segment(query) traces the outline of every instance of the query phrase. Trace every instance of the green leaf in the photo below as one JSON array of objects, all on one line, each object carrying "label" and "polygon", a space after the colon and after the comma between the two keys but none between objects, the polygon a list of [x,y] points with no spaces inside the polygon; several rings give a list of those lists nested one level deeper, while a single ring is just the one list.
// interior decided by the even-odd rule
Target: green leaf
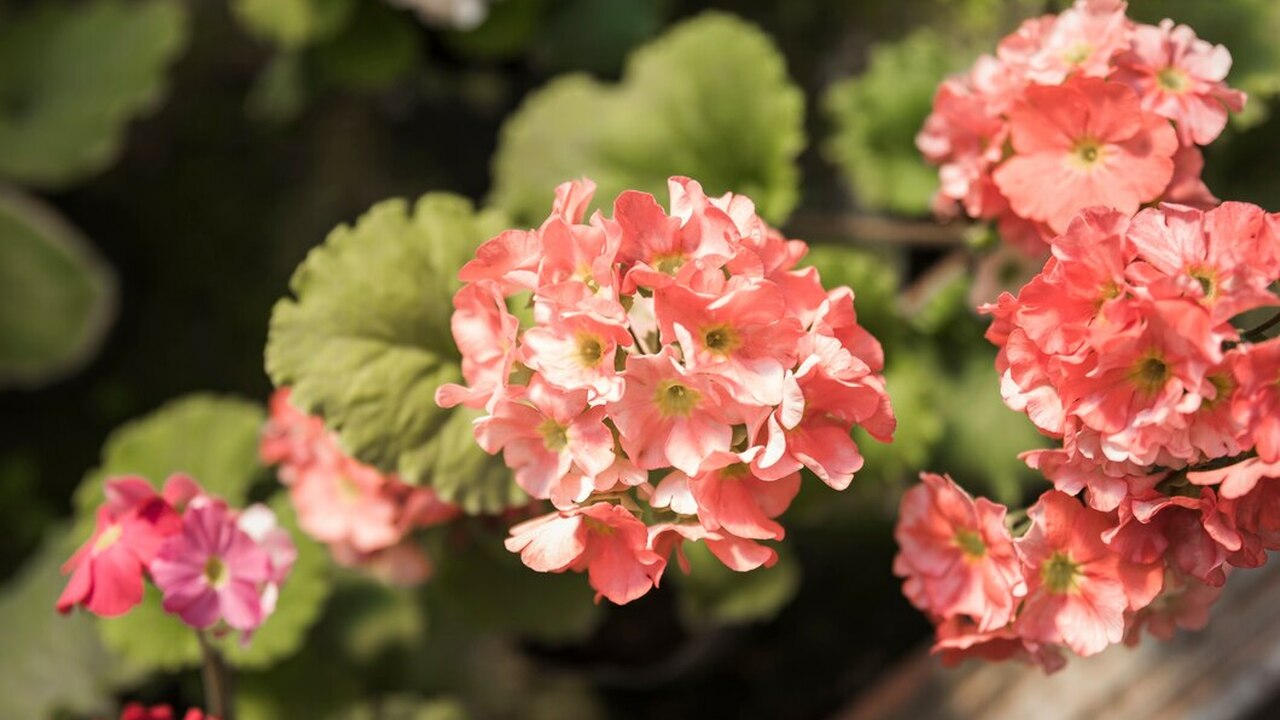
[{"label": "green leaf", "polygon": [[865,466],[858,477],[867,478],[879,477],[886,485],[908,481],[926,467],[945,429],[937,407],[940,402],[946,402],[949,380],[941,370],[933,353],[925,348],[902,347],[888,357],[885,372],[886,387],[898,422],[892,443],[878,443],[860,428],[854,428],[854,437],[865,459]]},{"label": "green leaf", "polygon": [[104,648],[94,628],[94,618],[84,613],[62,616],[54,612],[54,603],[67,581],[58,568],[75,550],[64,528],[51,529],[43,546],[0,592],[0,649],[0,718],[52,718],[60,711],[80,715],[109,713],[113,708],[115,690],[141,679],[138,669]]},{"label": "green leaf", "polygon": [[171,0],[94,0],[88,3],[40,2],[0,30],[0,177],[49,188],[63,187],[107,167],[119,153],[128,120],[156,105],[161,95],[165,70],[183,50],[187,34],[184,4]]},{"label": "green leaf", "polygon": [[493,163],[493,201],[520,220],[533,223],[547,215],[556,184],[585,175],[598,183],[597,204],[607,206],[623,189],[634,188],[665,197],[668,176],[687,175],[700,181],[709,193],[738,192],[751,196],[762,216],[776,224],[784,220],[798,199],[798,172],[794,161],[804,145],[802,93],[789,81],[782,56],[760,29],[725,13],[708,13],[680,24],[633,55],[618,86],[606,86],[579,74],[562,77],[532,95],[504,127]]},{"label": "green leaf", "polygon": [[1155,23],[1166,17],[1193,28],[1198,36],[1210,42],[1224,44],[1231,54],[1234,63],[1228,79],[1229,84],[1248,93],[1250,97],[1244,113],[1233,116],[1237,124],[1245,127],[1261,124],[1269,114],[1267,100],[1280,93],[1280,45],[1275,40],[1280,34],[1280,4],[1270,0],[1218,0],[1214,2],[1199,0],[1130,0],[1129,13],[1133,18],[1146,22]]},{"label": "green leaf", "polygon": [[101,464],[88,474],[75,493],[75,504],[84,538],[88,535],[94,512],[103,499],[103,483],[109,477],[121,475],[142,475],[159,488],[170,473],[188,473],[209,492],[236,506],[243,504],[253,483],[264,475],[258,456],[258,439],[265,417],[262,407],[255,403],[232,397],[207,394],[193,394],[173,401],[147,415],[121,426],[110,435],[103,447]]},{"label": "green leaf", "polygon": [[525,498],[500,462],[482,453],[470,435],[470,410],[441,410],[433,398],[439,384],[461,381],[458,352],[451,339],[452,296],[459,285],[455,274],[481,241],[497,233],[505,223],[497,213],[474,212],[468,200],[445,194],[428,194],[411,211],[406,201],[394,200],[376,205],[353,226],[340,226],[301,264],[290,284],[296,299],[281,299],[273,313],[266,355],[267,369],[276,385],[293,387],[292,401],[307,412],[320,415],[337,434],[346,450],[364,462],[399,474],[408,483],[433,485],[444,498],[473,513],[499,511]]},{"label": "green leaf", "polygon": [[812,245],[800,265],[814,265],[818,270],[824,286],[829,290],[841,285],[850,287],[855,295],[855,308],[859,322],[884,344],[891,345],[891,340],[901,333],[902,323],[897,310],[897,296],[901,283],[901,271],[894,259],[885,254],[846,245]]},{"label": "green leaf", "polygon": [[232,0],[230,6],[234,16],[247,32],[256,37],[276,44],[287,49],[294,49],[333,37],[345,27],[356,5],[357,0]]},{"label": "green leaf", "polygon": [[[230,665],[243,669],[265,668],[292,655],[300,649],[309,628],[318,618],[330,591],[330,563],[327,549],[309,538],[298,528],[295,514],[286,494],[281,492],[269,503],[283,527],[289,532],[298,550],[298,558],[280,593],[276,610],[254,634],[248,646],[241,646],[238,632],[214,641]],[[149,584],[142,604],[122,617],[99,620],[99,630],[104,644],[134,664],[155,671],[174,671],[200,664],[201,654],[194,630],[163,610],[160,591]]]},{"label": "green leaf", "polygon": [[116,312],[116,280],[113,272],[84,237],[49,207],[30,196],[0,187],[0,288],[4,288],[0,309],[0,388],[12,385],[37,387],[76,371],[96,354]]},{"label": "green leaf", "polygon": [[439,699],[428,701],[405,695],[396,695],[376,701],[363,703],[335,716],[335,720],[466,720],[470,717],[462,703],[451,699]]},{"label": "green leaf", "polygon": [[315,47],[311,53],[315,69],[328,80],[342,86],[358,90],[375,91],[384,88],[410,72],[415,66],[421,50],[417,24],[383,2],[362,2],[346,29],[331,40]]},{"label": "green leaf", "polygon": [[909,214],[927,213],[931,196],[938,186],[937,170],[926,163],[915,146],[915,138],[932,108],[933,97],[939,83],[951,72],[962,69],[973,56],[957,50],[932,29],[921,29],[896,42],[873,45],[866,72],[831,86],[823,103],[836,131],[825,147],[826,156],[838,165],[860,202],[867,207]]},{"label": "green leaf", "polygon": [[727,567],[712,555],[703,543],[686,543],[684,549],[690,565],[690,574],[671,572],[679,586],[679,606],[682,616],[689,627],[702,627],[708,624],[737,624],[768,621],[794,598],[800,583],[800,568],[788,554],[780,553],[777,563],[771,568],[761,568],[747,572],[737,572]]},{"label": "green leaf", "polygon": [[599,606],[593,603],[594,594],[583,575],[576,573],[549,574],[536,572],[524,566],[516,554],[506,551],[499,535],[473,527],[464,545],[437,533],[431,555],[438,563],[437,574],[428,587],[445,606],[476,628],[514,634],[552,641],[581,639],[594,629],[600,617]]}]

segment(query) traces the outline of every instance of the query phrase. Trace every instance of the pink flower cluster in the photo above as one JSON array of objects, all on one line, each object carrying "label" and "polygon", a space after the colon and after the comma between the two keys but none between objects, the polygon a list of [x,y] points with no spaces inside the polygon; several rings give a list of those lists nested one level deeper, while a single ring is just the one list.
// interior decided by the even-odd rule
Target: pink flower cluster
[{"label": "pink flower cluster", "polygon": [[[119,720],[176,720],[176,716],[171,706],[162,704],[149,707],[137,702],[131,702],[123,708]],[[215,716],[207,715],[199,709],[192,708],[182,715],[182,720],[219,720]]]},{"label": "pink flower cluster", "polygon": [[432,565],[423,548],[410,537],[412,531],[446,522],[458,516],[458,507],[440,500],[433,489],[407,485],[392,474],[385,474],[348,456],[340,447],[336,436],[324,427],[322,419],[305,414],[289,403],[290,389],[276,390],[270,401],[270,417],[263,434],[259,452],[267,464],[279,464],[279,478],[289,489],[302,531],[328,546],[334,558],[343,565],[362,568],[385,581],[401,585],[417,584],[430,576]]},{"label": "pink flower cluster", "polygon": [[297,553],[288,533],[277,526],[275,515],[264,505],[254,505],[242,511],[233,510],[223,501],[205,493],[193,479],[184,475],[172,475],[159,495],[148,481],[135,475],[110,479],[105,484],[106,500],[97,513],[94,533],[63,567],[72,577],[57,602],[57,609],[65,614],[78,605],[104,618],[125,614],[142,601],[146,574],[163,594],[163,608],[195,629],[240,630],[245,641],[274,612],[279,589],[289,574]]},{"label": "pink flower cluster", "polygon": [[1025,657],[1055,668],[1063,646],[1085,656],[1116,642],[1135,642],[1142,627],[1166,639],[1175,627],[1202,628],[1231,567],[1258,567],[1280,541],[1280,338],[1268,338],[1280,301],[1272,289],[1280,274],[1280,217],[1244,203],[1226,203],[1208,212],[1169,203],[1129,216],[1099,207],[1081,212],[1051,244],[1052,255],[1042,270],[1016,297],[1007,293],[985,310],[995,316],[987,336],[1000,347],[997,363],[1006,404],[1028,416],[1043,434],[1061,441],[1061,447],[1024,453],[1023,458],[1055,484],[1027,513],[1030,528],[1014,540],[1001,507],[970,498],[950,481],[932,476],[905,496],[897,534],[902,549],[896,563],[910,599],[938,623],[938,649],[948,656]]},{"label": "pink flower cluster", "polygon": [[613,216],[583,217],[595,187],[588,180],[560,185],[550,217],[536,230],[509,230],[483,244],[459,274],[465,285],[455,296],[452,326],[467,386],[441,386],[436,399],[443,406],[465,405],[487,411],[474,427],[481,448],[502,455],[526,493],[553,502],[557,512],[515,526],[506,545],[536,571],[585,571],[598,594],[618,604],[635,600],[658,583],[670,555],[685,541],[703,541],[724,564],[741,572],[774,563],[777,552],[756,541],[781,539],[785,532],[776,520],[798,492],[801,468],[807,468],[833,488],[844,489],[864,462],[849,432],[857,424],[887,442],[896,424],[883,384],[881,347],[857,322],[852,290],[824,290],[815,268],[794,269],[808,248],[802,241],[788,240],[757,217],[752,201],[742,195],[707,197],[697,181],[671,178],[669,214],[650,194],[626,190],[614,201]]},{"label": "pink flower cluster", "polygon": [[966,74],[946,80],[936,93],[933,112],[917,137],[917,146],[930,162],[940,166],[941,187],[934,208],[944,217],[961,210],[970,217],[995,222],[1002,236],[1035,257],[1043,253],[1046,241],[1065,230],[1069,221],[1081,209],[1102,204],[1132,215],[1144,204],[1160,200],[1207,208],[1217,203],[1199,177],[1204,163],[1199,147],[1212,142],[1225,127],[1229,112],[1243,109],[1246,95],[1225,85],[1232,58],[1226,48],[1203,41],[1189,27],[1164,20],[1157,26],[1136,23],[1126,18],[1126,3],[1116,0],[1078,0],[1064,13],[1030,19],[1000,42],[995,55],[983,55]]}]

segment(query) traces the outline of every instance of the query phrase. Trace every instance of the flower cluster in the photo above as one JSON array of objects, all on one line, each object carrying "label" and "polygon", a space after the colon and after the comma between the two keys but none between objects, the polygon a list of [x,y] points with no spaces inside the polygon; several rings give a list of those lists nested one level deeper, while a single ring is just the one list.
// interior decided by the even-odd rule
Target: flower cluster
[{"label": "flower cluster", "polygon": [[142,601],[145,575],[162,591],[164,609],[195,629],[240,630],[245,641],[274,611],[278,594],[296,559],[296,550],[287,532],[277,526],[275,515],[264,505],[254,505],[241,511],[230,509],[224,501],[206,493],[192,478],[173,474],[159,494],[147,480],[133,475],[106,480],[104,504],[97,511],[94,533],[62,568],[72,576],[57,602],[57,609],[65,614],[78,605],[104,618],[125,614]]},{"label": "flower cluster", "polygon": [[936,93],[933,111],[916,140],[927,160],[940,166],[941,187],[934,208],[945,217],[962,210],[968,217],[996,222],[1001,235],[1033,256],[1043,254],[1045,242],[1063,230],[1080,209],[1101,204],[1133,214],[1141,205],[1160,200],[1207,208],[1217,203],[1199,177],[1204,163],[1199,147],[1212,142],[1224,128],[1230,111],[1242,110],[1246,96],[1224,83],[1232,62],[1228,50],[1199,39],[1191,28],[1166,20],[1155,26],[1136,23],[1125,17],[1126,4],[1117,0],[1078,0],[1066,12],[1028,20],[1000,43],[995,55],[983,55],[966,74],[946,80]]},{"label": "flower cluster", "polygon": [[[120,720],[176,720],[176,716],[171,706],[162,704],[149,707],[137,702],[131,702],[122,709]],[[182,715],[182,720],[219,720],[215,716],[207,715],[199,709],[192,708]]]},{"label": "flower cluster", "polygon": [[288,487],[302,531],[328,546],[334,559],[343,565],[363,568],[387,582],[402,585],[418,584],[430,575],[432,565],[423,548],[410,537],[412,531],[446,522],[457,516],[458,507],[440,500],[433,489],[411,486],[354,459],[340,448],[337,437],[325,427],[320,418],[305,414],[290,403],[290,390],[282,387],[270,399],[270,417],[263,434],[259,452],[266,463],[279,465],[278,477]]},{"label": "flower cluster", "polygon": [[1005,402],[1062,445],[1022,455],[1055,484],[1027,513],[1029,527],[1015,540],[999,507],[971,499],[951,482],[932,476],[905,497],[897,535],[902,549],[897,565],[909,598],[938,621],[938,649],[951,656],[974,653],[989,657],[1024,655],[1052,667],[1061,661],[1060,646],[1087,656],[1121,640],[1135,642],[1142,627],[1167,638],[1175,627],[1200,628],[1231,567],[1257,567],[1280,542],[1280,338],[1268,338],[1280,301],[1273,290],[1280,275],[1280,217],[1244,203],[1227,203],[1207,212],[1173,204],[1144,210],[1131,219],[1117,210],[1084,210],[1051,245],[1052,257],[1016,297],[1006,294],[985,310],[995,317],[987,336],[1000,347],[997,363]]},{"label": "flower cluster", "polygon": [[852,290],[824,290],[815,268],[794,269],[808,247],[765,225],[746,196],[730,194],[709,199],[695,180],[671,178],[669,215],[650,194],[627,190],[617,197],[611,218],[598,213],[582,221],[595,186],[588,181],[562,184],[550,216],[537,230],[510,230],[484,243],[459,273],[464,285],[454,298],[453,335],[463,355],[462,372],[468,386],[441,386],[436,399],[443,406],[465,405],[486,410],[475,426],[476,441],[489,453],[502,452],[519,485],[534,498],[551,500],[557,512],[515,526],[506,545],[536,571],[587,571],[592,588],[615,603],[634,601],[658,583],[670,555],[685,541],[703,541],[724,564],[741,572],[774,563],[777,553],[756,541],[781,539],[785,531],[776,519],[797,495],[801,469],[806,467],[833,488],[844,489],[864,462],[849,432],[857,424],[878,439],[890,440],[895,422],[883,384],[881,347],[857,322]]}]

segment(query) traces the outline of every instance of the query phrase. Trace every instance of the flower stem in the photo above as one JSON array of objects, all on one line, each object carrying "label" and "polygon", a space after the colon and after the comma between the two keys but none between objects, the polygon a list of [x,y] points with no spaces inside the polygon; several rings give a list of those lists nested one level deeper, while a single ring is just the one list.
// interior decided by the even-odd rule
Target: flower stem
[{"label": "flower stem", "polygon": [[219,652],[209,641],[203,630],[196,631],[203,658],[202,671],[206,710],[209,715],[220,720],[233,720],[229,678],[226,666]]},{"label": "flower stem", "polygon": [[1260,342],[1269,339],[1265,332],[1280,323],[1280,313],[1277,314],[1265,322],[1241,334],[1243,339],[1254,342]]}]

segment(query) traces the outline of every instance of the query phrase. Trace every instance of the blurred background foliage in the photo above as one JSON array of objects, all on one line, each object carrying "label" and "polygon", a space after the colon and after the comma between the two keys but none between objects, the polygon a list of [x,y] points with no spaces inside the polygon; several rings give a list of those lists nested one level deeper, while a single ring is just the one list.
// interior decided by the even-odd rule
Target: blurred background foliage
[{"label": "blurred background foliage", "polygon": [[[662,589],[624,608],[595,606],[581,577],[534,575],[500,547],[505,521],[484,513],[429,532],[423,540],[436,562],[434,578],[417,590],[388,587],[332,566],[322,548],[298,538],[302,557],[275,616],[248,650],[235,649],[241,718],[682,717],[706,712],[742,717],[823,717],[841,706],[928,632],[889,572],[896,495],[922,468],[950,472],[973,491],[1014,502],[1037,486],[1015,455],[1041,442],[1024,418],[1004,409],[976,304],[1019,272],[970,229],[935,226],[926,209],[937,179],[912,144],[939,80],[970,62],[1022,19],[1063,3],[1026,0],[250,0],[0,0],[0,518],[0,718],[77,717],[110,711],[120,697],[198,704],[197,650],[151,598],[130,618],[109,622],[53,616],[61,562],[80,538],[107,473],[190,471],[227,498],[270,501],[289,524],[293,515],[253,447],[270,383],[262,365],[272,308],[282,296],[295,308],[271,330],[288,340],[267,354],[277,379],[308,377],[308,352],[334,352],[334,329],[308,308],[346,301],[375,319],[386,306],[363,303],[359,281],[377,282],[407,257],[424,269],[417,282],[439,294],[404,339],[433,349],[441,374],[457,363],[439,316],[458,256],[497,226],[538,223],[558,182],[585,174],[600,183],[602,200],[629,186],[664,195],[667,175],[689,174],[717,192],[747,192],[769,220],[809,242],[826,283],[853,286],[861,321],[884,342],[900,430],[893,446],[860,438],[868,463],[850,490],[838,495],[811,479],[789,513],[783,559],[775,569],[737,576],[694,549],[690,578],[672,571]],[[1250,107],[1207,152],[1206,180],[1217,195],[1280,209],[1280,189],[1265,158],[1279,151],[1280,5],[1269,0],[1131,0],[1131,14],[1149,22],[1169,15],[1233,51],[1232,83],[1251,92]],[[370,432],[396,438],[395,458],[363,456],[457,494],[477,512],[502,509],[506,484],[463,437],[467,418],[429,406],[405,427],[349,422],[324,382],[303,389],[354,449],[375,448]],[[357,232],[377,238],[382,255],[344,252],[342,237]],[[411,236],[441,242],[439,253],[419,257],[402,245]],[[327,244],[289,284],[296,266],[328,236]],[[330,230],[397,196],[350,229]]]}]

